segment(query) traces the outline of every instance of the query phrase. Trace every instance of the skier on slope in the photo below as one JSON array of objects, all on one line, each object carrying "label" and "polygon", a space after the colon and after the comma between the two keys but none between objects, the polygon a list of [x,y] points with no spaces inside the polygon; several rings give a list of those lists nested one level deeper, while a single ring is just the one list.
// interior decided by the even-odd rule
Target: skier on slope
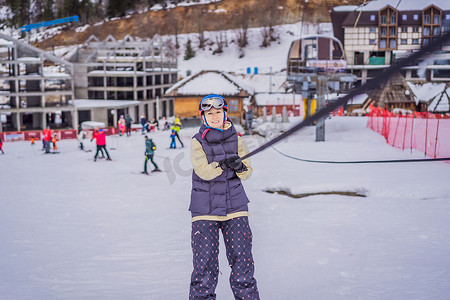
[{"label": "skier on slope", "polygon": [[240,157],[247,155],[248,151],[243,139],[239,137],[231,121],[227,118],[228,108],[226,100],[218,95],[208,95],[201,100],[199,107],[200,116],[203,122],[198,133],[193,138],[191,142],[191,160],[193,167],[191,200],[189,209],[192,215],[192,232],[191,237],[193,256],[193,270],[191,278],[189,299],[215,299],[215,289],[217,285],[219,272],[218,258],[219,248],[219,231],[222,231],[229,264],[231,268],[230,283],[235,299],[248,299],[255,300],[259,299],[259,294],[254,276],[254,264],[252,254],[252,235],[248,219],[248,199],[245,193],[241,180],[245,180],[251,176],[252,170],[249,159],[239,162],[235,161]]},{"label": "skier on slope", "polygon": [[125,118],[126,133],[127,137],[131,136],[131,126],[133,121],[129,114],[127,114]]},{"label": "skier on slope", "polygon": [[175,129],[172,129],[171,132],[170,136],[171,140],[170,149],[176,149],[176,142],[175,137],[176,139],[176,133]]},{"label": "skier on slope", "polygon": [[2,153],[3,154],[4,154],[3,147],[3,142],[0,136],[0,150]]},{"label": "skier on slope", "polygon": [[124,135],[125,129],[125,120],[123,115],[120,115],[120,117],[118,121],[118,126],[119,136],[120,136]]},{"label": "skier on slope", "polygon": [[172,131],[175,131],[175,136],[178,140],[180,143],[182,148],[184,148],[184,145],[180,138],[179,133],[179,132],[181,128],[179,124],[177,123],[175,123],[171,128]]},{"label": "skier on slope", "polygon": [[90,140],[96,139],[97,150],[95,155],[94,158],[94,163],[97,159],[97,157],[100,151],[104,150],[107,156],[107,159],[105,159],[110,161],[111,159],[108,152],[106,148],[106,136],[103,130],[104,129],[99,129],[97,134],[93,136],[94,137]]},{"label": "skier on slope", "polygon": [[147,124],[148,122],[145,116],[145,114],[142,114],[140,120],[141,126],[142,124],[142,129],[141,134],[144,135],[146,131],[148,132],[149,130],[147,128]]},{"label": "skier on slope", "polygon": [[144,170],[142,173],[148,175],[147,166],[149,159],[155,168],[152,172],[159,172],[161,171],[153,159],[155,149],[156,151],[156,146],[151,138],[150,140],[147,135],[143,138],[145,138],[145,155]]},{"label": "skier on slope", "polygon": [[51,153],[50,150],[50,145],[52,138],[52,133],[50,128],[48,126],[47,128],[43,130],[43,137],[45,145],[45,153]]}]

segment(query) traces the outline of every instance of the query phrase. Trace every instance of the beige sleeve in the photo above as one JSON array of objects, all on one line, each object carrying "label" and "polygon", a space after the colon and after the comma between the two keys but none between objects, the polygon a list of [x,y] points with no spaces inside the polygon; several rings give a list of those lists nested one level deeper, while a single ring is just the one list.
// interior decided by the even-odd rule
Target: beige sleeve
[{"label": "beige sleeve", "polygon": [[[251,164],[250,158],[248,158],[242,161],[247,168],[247,171],[240,173],[236,173],[238,177],[242,180],[247,180],[252,174],[253,170]],[[242,157],[250,152],[249,151],[245,142],[239,135],[238,138],[238,157]]]},{"label": "beige sleeve", "polygon": [[199,177],[205,180],[211,180],[222,174],[223,170],[219,167],[217,162],[208,163],[206,155],[203,150],[202,146],[196,138],[193,138],[191,141],[190,156],[192,165],[195,172]]}]

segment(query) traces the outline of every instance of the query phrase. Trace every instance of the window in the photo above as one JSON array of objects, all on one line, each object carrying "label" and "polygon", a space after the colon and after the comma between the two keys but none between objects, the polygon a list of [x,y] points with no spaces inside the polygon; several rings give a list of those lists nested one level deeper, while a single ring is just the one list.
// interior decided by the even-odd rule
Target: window
[{"label": "window", "polygon": [[390,42],[390,48],[396,48],[396,40],[395,39],[391,39]]},{"label": "window", "polygon": [[396,35],[395,28],[396,27],[390,27],[390,36],[395,36]]},{"label": "window", "polygon": [[403,45],[407,44],[407,39],[401,39],[401,44]]},{"label": "window", "polygon": [[380,48],[386,48],[386,39],[381,39],[380,42]]},{"label": "window", "polygon": [[369,30],[369,32],[374,33],[376,32],[376,28],[374,27],[370,27]]},{"label": "window", "polygon": [[413,32],[415,32],[415,33],[419,32],[419,27],[415,26],[414,28],[413,26]]},{"label": "window", "polygon": [[419,43],[418,39],[412,39],[412,44],[419,44]]},{"label": "window", "polygon": [[434,27],[433,30],[433,35],[435,35],[435,36],[440,34],[440,27]]},{"label": "window", "polygon": [[401,32],[406,33],[408,28],[409,27],[401,27]]},{"label": "window", "polygon": [[380,35],[382,36],[386,36],[386,27],[381,27],[380,30]]},{"label": "window", "polygon": [[374,39],[369,39],[369,44],[371,45],[375,45],[376,44],[376,40]]},{"label": "window", "polygon": [[423,44],[424,46],[428,44],[429,44],[429,40],[430,39],[427,38],[423,39]]},{"label": "window", "polygon": [[392,24],[396,24],[396,15],[392,15],[390,19],[390,23]]},{"label": "window", "polygon": [[161,83],[161,75],[155,75],[154,77],[155,81],[155,85],[160,85]]},{"label": "window", "polygon": [[169,74],[164,74],[163,77],[163,83],[165,84],[169,84],[170,83],[169,78]]},{"label": "window", "polygon": [[446,20],[450,20],[450,14],[447,14],[446,16]]},{"label": "window", "polygon": [[424,15],[424,24],[430,24],[430,15]]},{"label": "window", "polygon": [[430,35],[430,27],[424,27],[424,30],[423,35],[427,36]]},{"label": "window", "polygon": [[370,15],[370,21],[375,21],[375,15]]},{"label": "window", "polygon": [[405,21],[407,20],[407,15],[405,14],[402,15],[402,20]]},{"label": "window", "polygon": [[239,101],[237,100],[229,100],[230,105],[229,106],[230,111],[234,111],[235,112],[239,111]]},{"label": "window", "polygon": [[381,19],[380,23],[382,24],[386,24],[386,15],[381,15]]},{"label": "window", "polygon": [[413,18],[415,21],[419,20],[419,18],[418,14],[415,14],[414,13]]},{"label": "window", "polygon": [[434,15],[434,22],[435,24],[439,24],[440,22],[440,15]]}]

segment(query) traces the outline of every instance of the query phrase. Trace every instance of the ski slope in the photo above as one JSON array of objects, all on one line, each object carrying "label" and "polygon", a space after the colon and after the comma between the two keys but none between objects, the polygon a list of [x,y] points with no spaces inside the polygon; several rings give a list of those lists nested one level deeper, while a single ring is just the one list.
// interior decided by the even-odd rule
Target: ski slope
[{"label": "ski slope", "polygon": [[[186,147],[169,151],[170,138],[168,130],[150,133],[157,146],[155,161],[164,172],[141,176],[144,160],[144,137],[138,132],[129,137],[107,137],[107,144],[113,161],[93,160],[94,152],[81,152],[75,139],[58,142],[60,154],[43,155],[39,142],[34,148],[27,142],[4,143],[5,155],[0,155],[0,299],[187,299],[192,263],[190,244],[190,215],[188,211],[191,183],[191,167],[189,159],[189,139],[198,129],[186,128],[180,131]],[[250,220],[254,237],[255,274],[262,299],[447,299],[450,292],[450,217],[450,164],[442,162],[393,164],[343,165],[310,164],[289,159],[268,148],[252,158],[254,174],[244,185],[250,200]],[[398,150],[387,145],[382,137],[366,128],[367,119],[363,117],[335,117],[326,120],[326,142],[314,142],[315,127],[308,127],[276,145],[276,149],[293,156],[311,159],[342,160],[421,158],[422,154]],[[229,269],[221,244],[218,300],[233,300],[228,283]],[[354,197],[339,195],[319,195],[295,199],[283,195],[266,193],[267,189],[289,191],[294,194],[343,191],[360,193],[367,197]],[[257,130],[271,134],[293,124],[259,123]],[[244,136],[247,143],[252,150],[264,141],[260,136]],[[94,150],[95,143],[86,142],[87,148]]]}]

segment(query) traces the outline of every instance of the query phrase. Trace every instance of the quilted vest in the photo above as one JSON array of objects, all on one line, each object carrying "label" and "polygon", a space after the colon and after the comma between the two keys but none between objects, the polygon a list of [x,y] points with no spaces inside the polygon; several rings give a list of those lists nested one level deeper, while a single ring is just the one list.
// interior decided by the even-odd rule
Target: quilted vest
[{"label": "quilted vest", "polygon": [[[192,179],[191,201],[189,209],[193,217],[201,215],[212,215],[225,216],[228,214],[243,211],[248,211],[247,205],[249,201],[240,179],[233,170],[225,170],[217,177],[211,180],[203,180],[193,170]],[[203,124],[198,133],[194,136],[200,143],[206,155],[208,163],[217,162],[237,154],[238,152],[238,136],[233,125],[225,131],[211,130],[206,134],[203,140],[202,133],[207,129]]]}]

